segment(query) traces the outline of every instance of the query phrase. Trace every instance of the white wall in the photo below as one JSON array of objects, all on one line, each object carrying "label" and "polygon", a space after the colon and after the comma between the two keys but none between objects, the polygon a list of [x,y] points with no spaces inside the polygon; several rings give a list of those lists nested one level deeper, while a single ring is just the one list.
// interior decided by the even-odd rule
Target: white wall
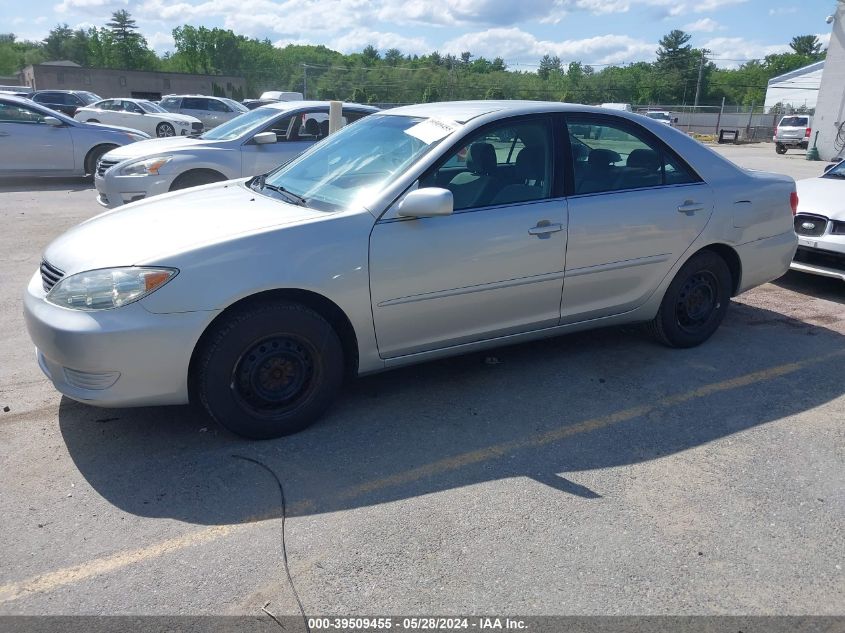
[{"label": "white wall", "polygon": [[831,36],[813,123],[813,138],[819,132],[817,146],[822,160],[831,160],[837,153],[835,142],[839,128],[845,120],[845,4],[840,0],[837,5]]},{"label": "white wall", "polygon": [[765,101],[765,108],[767,112],[778,103],[790,105],[794,108],[804,106],[808,108],[816,107],[822,76],[823,68],[779,82],[770,84],[767,89]]}]

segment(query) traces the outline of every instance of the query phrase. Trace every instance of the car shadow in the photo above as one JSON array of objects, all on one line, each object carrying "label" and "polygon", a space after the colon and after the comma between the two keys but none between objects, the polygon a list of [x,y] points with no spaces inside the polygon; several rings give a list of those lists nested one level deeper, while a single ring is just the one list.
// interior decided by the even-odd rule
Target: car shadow
[{"label": "car shadow", "polygon": [[505,478],[529,477],[548,486],[550,493],[596,499],[619,492],[591,489],[579,482],[579,471],[635,464],[692,449],[760,425],[821,406],[845,393],[841,377],[845,338],[838,333],[751,306],[734,304],[720,330],[705,346],[679,351],[658,346],[636,328],[598,330],[425,364],[351,381],[335,408],[314,426],[294,436],[255,443],[232,436],[192,408],[98,409],[62,399],[58,424],[75,466],[97,493],[124,512],[147,517],[165,517],[196,524],[233,524],[280,516],[279,497],[270,473],[240,456],[266,464],[283,482],[289,517],[374,505]]},{"label": "car shadow", "polygon": [[813,274],[809,274],[795,271],[791,271],[771,283],[780,287],[812,298],[819,298],[845,305],[845,282],[840,280]]},{"label": "car shadow", "polygon": [[0,193],[13,192],[70,191],[76,192],[95,189],[92,178],[77,177],[0,177]]}]

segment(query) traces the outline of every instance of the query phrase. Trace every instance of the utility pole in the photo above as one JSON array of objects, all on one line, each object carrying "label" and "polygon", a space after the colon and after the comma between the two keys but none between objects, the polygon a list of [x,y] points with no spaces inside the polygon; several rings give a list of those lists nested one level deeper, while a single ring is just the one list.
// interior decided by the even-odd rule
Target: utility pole
[{"label": "utility pole", "polygon": [[308,68],[307,64],[303,63],[302,65],[303,69],[303,99],[307,101],[307,68]]},{"label": "utility pole", "polygon": [[694,108],[698,108],[702,77],[703,73],[703,67],[705,59],[705,55],[709,52],[706,48],[701,50],[700,60],[697,83],[696,87],[694,103]]}]

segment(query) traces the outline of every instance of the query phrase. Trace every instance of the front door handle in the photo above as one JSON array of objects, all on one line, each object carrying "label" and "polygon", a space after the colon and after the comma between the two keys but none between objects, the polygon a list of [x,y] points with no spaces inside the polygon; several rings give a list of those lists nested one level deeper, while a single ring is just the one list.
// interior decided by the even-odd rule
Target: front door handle
[{"label": "front door handle", "polygon": [[541,239],[548,238],[549,234],[563,230],[563,225],[558,223],[554,224],[547,220],[541,220],[533,227],[528,230],[528,234],[536,236]]},{"label": "front door handle", "polygon": [[703,210],[704,206],[703,204],[692,200],[685,200],[684,203],[677,208],[678,212],[683,213],[688,215],[692,215],[698,211]]}]

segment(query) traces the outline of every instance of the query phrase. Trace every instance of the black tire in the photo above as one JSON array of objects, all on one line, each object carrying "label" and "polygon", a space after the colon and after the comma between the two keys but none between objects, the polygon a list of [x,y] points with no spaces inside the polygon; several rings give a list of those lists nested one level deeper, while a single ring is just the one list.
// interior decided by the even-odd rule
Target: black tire
[{"label": "black tire", "polygon": [[687,348],[699,345],[708,339],[721,324],[730,302],[732,279],[730,271],[722,257],[712,251],[704,250],[690,258],[681,268],[667,289],[658,312],[648,326],[651,334],[660,342],[671,347]]},{"label": "black tire", "polygon": [[85,172],[86,176],[93,176],[96,169],[97,163],[102,156],[106,153],[117,147],[117,145],[101,145],[90,150],[85,160]]},{"label": "black tire", "polygon": [[89,119],[85,122],[92,123],[100,123],[100,121],[96,119]]},{"label": "black tire", "polygon": [[776,143],[776,153],[779,154],[785,154],[787,151],[787,147],[784,145],[780,143]]},{"label": "black tire", "polygon": [[175,179],[170,188],[170,191],[174,191],[227,180],[222,174],[211,170],[194,170],[182,174]]},{"label": "black tire", "polygon": [[800,144],[800,148],[803,150],[807,150],[808,148],[808,144],[807,142],[803,142]]},{"label": "black tire", "polygon": [[160,138],[167,137],[171,137],[175,136],[175,128],[169,123],[164,122],[160,123],[156,127],[156,136]]},{"label": "black tire", "polygon": [[337,334],[328,322],[315,311],[296,303],[277,302],[255,305],[224,316],[207,338],[197,358],[194,392],[211,417],[233,433],[252,439],[271,439],[298,432],[316,421],[334,401],[341,386],[344,368],[342,345]]}]

